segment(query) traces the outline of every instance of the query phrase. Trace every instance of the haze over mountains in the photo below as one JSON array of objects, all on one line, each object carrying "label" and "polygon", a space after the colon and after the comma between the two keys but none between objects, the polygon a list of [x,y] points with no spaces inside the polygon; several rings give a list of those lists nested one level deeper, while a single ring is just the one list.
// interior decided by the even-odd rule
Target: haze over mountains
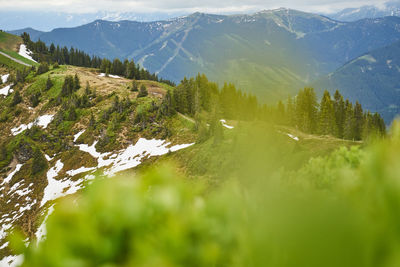
[{"label": "haze over mountains", "polygon": [[[365,106],[373,111],[380,111],[389,123],[398,110],[393,109],[397,104],[392,103],[394,98],[376,97],[367,100],[365,96],[360,97],[361,91],[350,88],[332,74],[337,70],[341,73],[347,69],[342,66],[372,51],[389,46],[400,40],[400,18],[396,16],[377,18],[368,18],[347,22],[339,21],[320,15],[282,8],[275,10],[267,10],[248,15],[215,15],[199,13],[173,19],[150,22],[141,22],[125,20],[116,22],[104,20],[99,20],[73,28],[60,28],[47,32],[25,29],[10,32],[18,35],[27,30],[34,41],[40,39],[48,44],[53,43],[57,45],[77,48],[90,54],[108,58],[133,59],[142,66],[164,78],[178,82],[184,77],[204,73],[213,80],[222,83],[226,81],[234,83],[244,91],[255,94],[264,102],[271,103],[281,100],[294,93],[302,86],[314,84],[333,90],[335,86],[343,86],[344,96],[353,100],[360,99]],[[344,11],[332,17],[340,16],[345,20],[354,20],[346,15],[351,13],[354,17],[375,16],[390,14],[396,15],[397,2],[391,2],[386,5],[386,9],[379,9],[374,7],[375,13],[367,12],[371,7],[363,7],[356,10]],[[370,80],[362,80],[359,85],[372,87],[366,89],[378,95],[384,91],[391,91],[394,95],[396,86],[393,79],[377,84]],[[385,70],[377,67],[378,77],[385,77],[380,72]],[[382,63],[393,59],[375,59]],[[383,90],[378,90],[379,86],[385,86]],[[323,88],[317,88],[321,94]],[[331,81],[333,76],[336,82]]]},{"label": "haze over mountains", "polygon": [[[100,20],[74,28],[62,28],[40,34],[34,33],[32,37],[39,38],[48,44],[53,43],[58,45],[77,48],[98,56],[112,58],[132,58],[149,70],[165,78],[179,82],[184,76],[192,76],[200,72],[204,73],[214,80],[220,82],[227,81],[235,83],[244,90],[259,95],[263,100],[272,101],[285,98],[302,86],[325,74],[334,71],[348,61],[376,48],[388,45],[400,39],[400,32],[398,28],[400,18],[392,17],[372,20],[368,19],[347,23],[335,21],[323,16],[287,9],[259,12],[252,15],[234,15],[228,16],[197,13],[189,16],[166,21],[148,22],[138,22],[128,21],[112,22]],[[14,31],[15,35],[22,31]]]},{"label": "haze over mountains", "polygon": [[400,1],[390,1],[385,3],[380,7],[370,5],[364,6],[357,8],[348,8],[338,12],[334,13],[327,14],[330,18],[335,19],[341,21],[354,21],[366,18],[377,18],[387,16],[400,16]]}]

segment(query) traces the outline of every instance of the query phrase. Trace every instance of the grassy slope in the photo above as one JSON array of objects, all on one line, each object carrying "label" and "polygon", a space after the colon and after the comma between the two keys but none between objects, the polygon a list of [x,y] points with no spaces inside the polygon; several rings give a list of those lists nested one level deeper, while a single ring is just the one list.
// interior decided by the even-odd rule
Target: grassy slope
[{"label": "grassy slope", "polygon": [[[96,70],[69,66],[61,66],[57,69],[52,69],[47,73],[37,76],[31,74],[27,77],[25,85],[18,85],[13,88],[20,91],[23,101],[15,107],[8,107],[15,93],[0,99],[0,115],[6,121],[0,122],[0,144],[5,142],[7,146],[8,158],[0,162],[0,180],[8,175],[17,162],[13,156],[13,151],[18,150],[26,144],[33,148],[38,148],[47,155],[56,155],[55,159],[47,164],[49,168],[33,176],[31,172],[33,162],[31,158],[14,177],[11,184],[22,182],[26,184],[31,182],[35,184],[33,193],[29,197],[38,200],[39,204],[47,183],[46,170],[53,166],[58,159],[62,160],[64,167],[57,178],[63,178],[67,170],[77,169],[81,167],[94,167],[97,161],[89,154],[81,151],[72,144],[73,135],[82,130],[87,130],[77,141],[88,144],[100,139],[105,130],[107,132],[113,123],[113,117],[101,123],[102,113],[111,106],[116,96],[121,100],[127,97],[134,103],[131,109],[126,115],[126,119],[116,124],[113,135],[109,144],[103,148],[103,151],[114,151],[124,148],[137,141],[141,137],[149,139],[165,139],[173,144],[190,143],[195,139],[192,124],[178,117],[157,119],[153,122],[149,121],[144,129],[135,129],[135,118],[137,109],[152,109],[152,102],[159,103],[169,86],[151,81],[138,81],[139,85],[146,84],[150,96],[143,98],[136,99],[137,92],[130,91],[131,81],[123,78],[117,79],[105,77],[99,77]],[[61,91],[65,75],[79,75],[81,82],[81,88],[77,92],[78,97],[84,94],[86,82],[89,82],[90,88],[96,91],[97,97],[93,100],[94,106],[86,108],[80,108],[76,110],[78,117],[77,121],[64,121],[58,125],[53,121],[47,128],[13,137],[11,133],[11,128],[34,121],[38,116],[46,114],[55,114],[60,107],[54,104]],[[37,203],[32,209],[17,220],[16,225],[22,228],[23,232],[29,236],[33,234],[39,224],[38,219],[42,211]],[[8,203],[4,200],[0,200],[0,216],[17,209],[19,203],[14,200]],[[33,108],[30,105],[29,96],[41,92],[39,105]],[[89,120],[92,113],[96,116],[97,125],[95,130],[88,128]],[[47,91],[43,90],[49,75],[53,82],[53,87]],[[86,174],[81,174],[71,179],[76,179]],[[0,257],[4,251],[0,251]]]},{"label": "grassy slope", "polygon": [[[20,44],[22,44],[22,41],[21,37],[4,32],[0,32],[0,51],[10,56],[23,62],[28,64],[37,66],[38,64],[18,54]],[[14,69],[16,69],[21,68],[19,64],[7,58],[2,55],[0,55],[0,64],[3,64],[10,67]]]},{"label": "grassy slope", "polygon": [[[205,142],[193,146],[170,155],[166,155],[159,159],[154,158],[139,168],[145,170],[155,164],[163,164],[165,161],[174,163],[180,171],[186,176],[196,180],[200,179],[206,183],[213,186],[223,182],[220,178],[234,177],[240,172],[252,170],[251,160],[255,163],[261,160],[263,164],[275,169],[283,168],[287,170],[295,170],[302,167],[310,158],[321,156],[325,156],[342,147],[362,146],[362,142],[354,142],[340,139],[330,136],[321,136],[306,134],[292,128],[281,126],[272,126],[265,123],[246,123],[242,122],[228,121],[228,125],[236,126],[233,130],[224,128],[224,139],[219,143],[214,143],[214,138],[211,138]],[[291,134],[299,138],[299,142],[294,140],[286,134]],[[189,120],[182,117],[180,118],[193,126],[193,123]],[[291,159],[284,162],[275,160],[289,158]]]},{"label": "grassy slope", "polygon": [[12,51],[17,51],[19,47],[19,46],[22,42],[22,41],[21,37],[4,32],[0,32],[0,48],[1,50]]}]

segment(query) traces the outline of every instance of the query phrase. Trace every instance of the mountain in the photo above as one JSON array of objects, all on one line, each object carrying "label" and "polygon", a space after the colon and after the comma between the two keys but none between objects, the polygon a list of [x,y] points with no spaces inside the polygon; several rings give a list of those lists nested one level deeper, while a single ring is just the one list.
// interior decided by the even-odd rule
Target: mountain
[{"label": "mountain", "polygon": [[19,36],[25,32],[28,33],[33,40],[38,40],[43,33],[45,33],[45,32],[34,29],[30,27],[26,28],[20,29],[19,30],[9,31],[9,33],[15,35]]},{"label": "mountain", "polygon": [[0,10],[0,28],[4,30],[11,31],[23,28],[30,27],[44,31],[49,31],[56,28],[67,27],[74,27],[91,22],[98,19],[112,21],[128,20],[143,21],[151,21],[160,20],[186,15],[181,12],[153,12],[149,13],[131,12],[121,12],[101,11],[94,13],[77,13],[55,12],[31,10],[28,11],[24,10],[13,11],[7,10]]},{"label": "mountain", "polygon": [[382,7],[378,7],[370,5],[363,6],[358,8],[348,8],[336,13],[326,14],[330,18],[341,21],[356,21],[361,19],[370,18],[378,18],[388,16],[400,16],[400,1],[390,1],[385,3]]},{"label": "mountain", "polygon": [[353,101],[358,100],[366,108],[372,111],[378,112],[383,115],[386,123],[390,123],[395,116],[399,114],[400,110],[400,41],[393,44],[373,51],[365,54],[349,62],[334,72],[321,79],[314,84],[316,88],[326,88],[333,93],[337,88],[343,93],[344,97],[348,98]]},{"label": "mountain", "polygon": [[147,22],[122,21],[114,22],[99,20],[74,28],[61,28],[46,32],[37,37],[46,42],[75,47],[95,55],[111,58],[116,57],[134,59],[141,65],[165,78],[178,82],[185,76],[192,76],[200,72],[207,74],[211,79],[220,83],[226,81],[234,83],[245,91],[256,94],[264,101],[274,102],[296,92],[298,88],[320,76],[333,71],[348,61],[369,51],[392,43],[400,39],[400,18],[386,18],[348,23],[340,22],[318,15],[287,9],[261,11],[251,15],[234,15],[228,16],[197,13],[188,16],[165,21]]}]

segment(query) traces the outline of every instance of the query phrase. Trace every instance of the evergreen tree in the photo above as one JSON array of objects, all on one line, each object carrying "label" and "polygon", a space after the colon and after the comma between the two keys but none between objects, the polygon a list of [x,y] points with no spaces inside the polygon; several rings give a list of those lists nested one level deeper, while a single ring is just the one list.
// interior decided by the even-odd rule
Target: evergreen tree
[{"label": "evergreen tree", "polygon": [[64,80],[64,81],[61,92],[61,96],[64,97],[72,95],[75,89],[75,84],[73,76],[67,75]]},{"label": "evergreen tree", "polygon": [[287,113],[287,117],[289,125],[294,126],[296,126],[296,121],[295,106],[291,97],[289,95],[287,102],[287,108],[286,106]]},{"label": "evergreen tree", "polygon": [[86,95],[90,95],[91,93],[89,82],[88,81],[86,82],[85,93]]},{"label": "evergreen tree", "polygon": [[47,63],[48,62],[42,62],[39,66],[36,72],[36,75],[39,75],[45,73],[49,71],[49,67]]},{"label": "evergreen tree", "polygon": [[337,89],[334,96],[334,101],[335,117],[336,121],[337,135],[339,138],[343,138],[344,137],[345,117],[346,113],[345,108],[345,104],[343,98],[343,97],[339,92]]},{"label": "evergreen tree", "polygon": [[74,90],[76,91],[80,89],[81,87],[79,78],[77,74],[75,74],[74,79]]},{"label": "evergreen tree", "polygon": [[354,112],[354,139],[357,140],[361,140],[362,138],[363,122],[364,124],[363,118],[364,120],[363,111],[361,105],[357,101],[355,105]]},{"label": "evergreen tree", "polygon": [[139,92],[137,96],[138,98],[143,97],[144,97],[148,96],[148,92],[146,87],[143,83],[140,87],[140,88]]},{"label": "evergreen tree", "polygon": [[353,128],[354,122],[354,112],[352,104],[347,100],[346,99],[345,106],[345,115],[344,134],[344,138],[349,140],[353,140],[354,138],[354,126]]},{"label": "evergreen tree", "polygon": [[77,118],[77,116],[75,108],[71,105],[68,111],[68,115],[67,120],[70,121],[75,121]]},{"label": "evergreen tree", "polygon": [[298,93],[296,100],[296,125],[302,130],[306,132],[313,133],[317,130],[317,125],[318,105],[315,92],[313,88],[305,88]]},{"label": "evergreen tree", "polygon": [[139,91],[139,89],[137,81],[134,79],[132,82],[132,91],[135,92]]},{"label": "evergreen tree", "polygon": [[48,91],[53,85],[53,81],[52,83],[51,79],[49,74],[47,81],[46,82],[46,91]]},{"label": "evergreen tree", "polygon": [[22,102],[22,98],[18,89],[17,91],[15,91],[11,104],[12,107],[17,105],[18,104]]},{"label": "evergreen tree", "polygon": [[34,175],[44,170],[47,166],[47,161],[40,150],[38,149],[34,149],[33,155],[32,170],[32,174]]},{"label": "evergreen tree", "polygon": [[320,106],[319,119],[318,132],[321,134],[326,135],[333,134],[331,135],[336,135],[336,123],[334,106],[330,96],[329,92],[325,90],[324,94],[321,100]]},{"label": "evergreen tree", "polygon": [[168,90],[164,98],[163,99],[160,109],[161,114],[165,116],[171,116],[175,114],[175,107],[173,101],[172,95],[170,90]]},{"label": "evergreen tree", "polygon": [[90,117],[89,124],[90,129],[91,128],[95,128],[96,122],[95,118],[92,112]]}]

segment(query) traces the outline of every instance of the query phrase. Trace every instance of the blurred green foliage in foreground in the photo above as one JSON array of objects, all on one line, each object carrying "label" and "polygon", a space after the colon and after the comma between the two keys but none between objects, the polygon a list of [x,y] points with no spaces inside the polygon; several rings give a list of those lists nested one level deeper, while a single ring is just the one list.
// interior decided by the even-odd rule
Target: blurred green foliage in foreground
[{"label": "blurred green foliage in foreground", "polygon": [[[47,222],[47,238],[38,245],[34,242],[26,249],[24,266],[298,266],[311,267],[400,266],[400,127],[395,125],[389,138],[371,144],[364,148],[342,148],[328,156],[312,159],[299,169],[286,170],[274,161],[275,166],[269,166],[267,161],[282,150],[272,149],[275,142],[270,142],[269,156],[247,155],[248,160],[232,179],[212,190],[208,190],[198,182],[181,178],[169,167],[158,167],[138,177],[117,178],[95,182],[76,199],[65,199],[57,205],[54,213]],[[291,160],[289,156],[280,160],[286,163]]]}]

